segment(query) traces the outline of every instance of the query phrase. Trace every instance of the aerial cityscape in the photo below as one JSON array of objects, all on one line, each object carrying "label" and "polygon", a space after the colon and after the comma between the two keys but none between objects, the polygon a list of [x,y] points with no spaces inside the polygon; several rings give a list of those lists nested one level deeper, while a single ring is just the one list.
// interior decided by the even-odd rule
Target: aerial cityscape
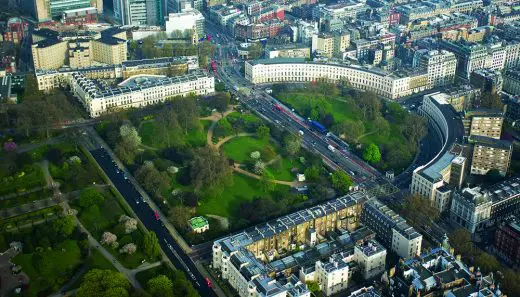
[{"label": "aerial cityscape", "polygon": [[84,297],[520,297],[520,0],[0,0],[0,297],[80,296]]}]

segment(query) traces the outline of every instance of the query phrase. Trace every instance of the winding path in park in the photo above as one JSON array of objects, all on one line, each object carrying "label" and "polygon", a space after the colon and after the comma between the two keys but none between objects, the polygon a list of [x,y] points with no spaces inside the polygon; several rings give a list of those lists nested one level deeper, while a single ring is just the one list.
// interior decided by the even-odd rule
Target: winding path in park
[{"label": "winding path in park", "polygon": [[[252,133],[241,133],[233,135],[227,136],[221,139],[215,144],[213,142],[213,133],[216,126],[219,120],[225,117],[234,111],[234,105],[232,108],[223,114],[214,114],[211,116],[200,119],[205,120],[212,120],[212,123],[208,130],[207,137],[207,142],[209,146],[219,149],[222,145],[231,140],[238,137],[245,137],[255,135]],[[240,169],[241,164],[236,163],[231,166],[233,171],[247,176],[258,180],[262,180],[264,178],[262,176],[255,174],[241,168]],[[287,186],[296,187],[305,185],[305,183],[294,181],[290,181],[272,180],[273,183]],[[275,159],[280,157],[278,155]]]}]

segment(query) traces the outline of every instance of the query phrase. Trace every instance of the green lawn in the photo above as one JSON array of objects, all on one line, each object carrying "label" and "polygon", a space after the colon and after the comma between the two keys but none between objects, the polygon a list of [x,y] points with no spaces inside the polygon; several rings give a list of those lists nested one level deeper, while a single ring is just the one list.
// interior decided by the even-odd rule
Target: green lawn
[{"label": "green lawn", "polygon": [[38,292],[48,289],[54,286],[58,286],[66,282],[71,276],[71,274],[77,265],[79,265],[81,261],[80,256],[80,250],[75,240],[67,240],[60,244],[54,250],[47,250],[42,252],[42,256],[47,259],[49,263],[52,263],[51,268],[43,276],[32,266],[32,254],[20,254],[13,258],[13,263],[22,266],[22,270],[28,275],[30,279],[29,296],[36,296]]},{"label": "green lawn", "polygon": [[[223,149],[226,155],[233,160],[239,163],[243,163],[250,159],[251,152],[257,151],[262,152],[266,144],[264,141],[251,136],[246,136],[242,137],[237,137],[227,142],[223,145]],[[272,144],[268,144],[266,145],[272,146]],[[263,160],[267,162],[271,160]]]},{"label": "green lawn", "polygon": [[357,108],[349,103],[329,98],[325,95],[317,94],[314,93],[310,95],[308,93],[294,92],[290,92],[282,95],[277,99],[287,103],[297,110],[298,110],[301,115],[303,111],[311,107],[316,107],[322,109],[327,113],[331,113],[333,115],[336,122],[340,122],[346,120],[360,120],[362,116],[355,111]]},{"label": "green lawn", "polygon": [[[268,168],[269,172],[273,174],[273,175],[276,180],[287,181],[291,181],[295,180],[296,176],[296,174],[291,172],[291,169],[295,167],[297,168],[301,168],[302,167],[300,163],[283,158],[281,159],[280,160],[280,167],[275,169],[273,166],[268,166]],[[302,173],[304,172],[299,172]]]},{"label": "green lawn", "polygon": [[170,146],[177,146],[185,144],[189,144],[193,146],[203,146],[206,142],[206,138],[207,130],[211,122],[209,121],[200,121],[200,128],[188,131],[187,135],[179,129],[172,129],[168,131],[168,135],[165,135],[164,131],[161,131],[157,121],[149,121],[147,122],[143,122],[139,130],[139,134],[142,139],[142,143],[147,146],[153,147],[158,149],[162,149],[168,147],[168,137]]},{"label": "green lawn", "polygon": [[252,200],[252,198],[265,195],[260,186],[260,181],[255,179],[238,174],[234,174],[233,177],[234,182],[233,185],[225,190],[221,197],[207,201],[202,201],[200,206],[197,208],[197,212],[202,215],[205,214],[213,214],[225,217],[237,217],[236,213],[239,202],[246,200]]}]

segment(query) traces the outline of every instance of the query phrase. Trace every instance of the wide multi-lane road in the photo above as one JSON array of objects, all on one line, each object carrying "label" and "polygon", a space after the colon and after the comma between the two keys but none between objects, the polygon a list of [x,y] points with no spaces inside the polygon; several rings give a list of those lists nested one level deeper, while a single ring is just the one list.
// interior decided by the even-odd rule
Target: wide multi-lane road
[{"label": "wide multi-lane road", "polygon": [[91,150],[93,156],[108,176],[114,185],[134,211],[148,230],[155,232],[158,238],[162,249],[171,261],[175,267],[185,272],[188,279],[192,281],[194,287],[198,292],[200,296],[217,296],[211,288],[207,284],[206,280],[197,269],[194,263],[184,252],[175,241],[162,222],[162,218],[156,216],[154,212],[148,203],[130,181],[123,171],[116,163],[105,149],[101,147],[97,147]]}]

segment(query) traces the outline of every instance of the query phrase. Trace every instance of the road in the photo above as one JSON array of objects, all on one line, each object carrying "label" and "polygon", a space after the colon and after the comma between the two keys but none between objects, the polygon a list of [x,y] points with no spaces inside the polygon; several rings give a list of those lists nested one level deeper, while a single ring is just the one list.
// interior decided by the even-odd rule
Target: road
[{"label": "road", "polygon": [[[216,27],[212,26],[213,37],[218,46],[216,61],[221,61],[221,65],[217,69],[216,75],[219,80],[225,83],[231,91],[236,85],[240,90],[233,90],[236,96],[247,107],[269,121],[281,128],[285,129],[294,134],[298,134],[302,136],[302,145],[311,151],[319,154],[329,166],[335,169],[341,169],[348,173],[358,184],[374,182],[376,178],[381,177],[380,173],[348,150],[348,145],[333,134],[325,134],[312,130],[309,126],[308,121],[302,118],[296,113],[268,94],[262,88],[256,88],[247,81],[240,72],[240,67],[235,58],[232,58],[235,47],[233,43],[229,42],[222,31],[214,31]],[[218,40],[224,38],[224,41]]]},{"label": "road", "polygon": [[161,218],[157,220],[152,209],[117,165],[104,148],[98,147],[91,149],[91,153],[117,189],[132,208],[147,229],[156,233],[162,249],[175,267],[185,272],[187,276],[192,282],[194,287],[201,296],[217,296],[211,288],[207,286],[204,278],[196,268],[194,263],[184,252],[178,245],[165,227]]}]

